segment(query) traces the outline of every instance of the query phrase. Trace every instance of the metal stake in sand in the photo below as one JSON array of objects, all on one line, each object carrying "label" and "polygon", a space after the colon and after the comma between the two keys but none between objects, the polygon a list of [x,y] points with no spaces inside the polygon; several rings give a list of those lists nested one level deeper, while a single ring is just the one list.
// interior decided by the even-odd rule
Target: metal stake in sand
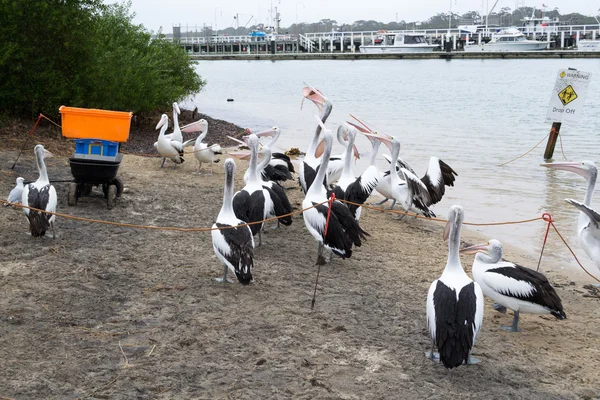
[{"label": "metal stake in sand", "polygon": [[[323,238],[326,236],[331,213],[332,205],[333,201],[335,201],[335,195],[333,192],[331,196],[329,199],[329,205],[328,212],[326,220],[326,224],[324,229]],[[314,308],[315,303],[316,299],[316,292],[320,273],[321,263],[319,263],[318,266],[317,276],[316,278],[313,296],[311,304],[311,310],[315,309]]]}]

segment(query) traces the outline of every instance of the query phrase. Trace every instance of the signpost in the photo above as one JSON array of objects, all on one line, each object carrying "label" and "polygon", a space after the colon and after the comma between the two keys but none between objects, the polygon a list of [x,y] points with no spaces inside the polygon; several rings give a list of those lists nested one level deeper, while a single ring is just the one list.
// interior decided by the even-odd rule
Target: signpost
[{"label": "signpost", "polygon": [[591,73],[569,68],[559,70],[555,84],[551,96],[547,112],[546,120],[553,122],[549,138],[544,155],[544,159],[551,159],[553,155],[554,150],[562,122],[577,123],[582,113],[589,84],[591,77]]}]

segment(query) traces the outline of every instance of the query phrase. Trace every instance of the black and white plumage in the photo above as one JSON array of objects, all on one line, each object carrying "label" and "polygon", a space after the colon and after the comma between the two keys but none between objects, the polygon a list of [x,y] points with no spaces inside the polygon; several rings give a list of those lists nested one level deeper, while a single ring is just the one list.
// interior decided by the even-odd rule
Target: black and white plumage
[{"label": "black and white plumage", "polygon": [[[315,155],[319,146],[319,140],[321,132],[321,125],[318,123],[315,133],[303,160],[302,161],[299,166],[299,183],[305,195],[315,179],[320,163],[321,155]],[[321,123],[325,123],[332,110],[332,104],[320,91],[309,86],[308,86],[303,89],[303,97],[310,100],[320,109],[320,114],[319,118]],[[324,186],[325,188],[328,182],[324,182]]]},{"label": "black and white plumage", "polygon": [[591,207],[591,203],[598,173],[595,163],[591,161],[583,161],[581,162],[570,162],[548,163],[541,165],[550,168],[565,170],[576,173],[585,178],[587,185],[585,197],[582,203],[576,201],[572,199],[566,199],[568,203],[579,209],[578,224],[577,230],[579,241],[584,250],[600,271],[600,215]]},{"label": "black and white plumage", "polygon": [[[294,179],[292,174],[296,172],[289,156],[283,153],[277,152],[272,152],[270,161],[264,166],[260,172],[263,180],[268,181],[281,182]],[[281,130],[276,126],[255,134],[259,137],[271,136],[271,140],[264,146],[273,149],[275,144],[281,135]]]},{"label": "black and white plumage", "polygon": [[378,171],[376,167],[372,165],[367,168],[358,178],[354,176],[351,164],[352,158],[351,156],[357,132],[356,128],[347,124],[342,124],[338,129],[338,136],[340,136],[340,131],[342,131],[341,135],[347,136],[348,138],[344,161],[344,167],[340,178],[336,185],[332,187],[331,192],[335,193],[336,198],[349,201],[355,204],[345,203],[355,218],[359,221],[362,208],[356,204],[364,204],[371,194],[378,182]]},{"label": "black and white plumage", "polygon": [[156,129],[160,129],[160,131],[156,147],[158,151],[164,158],[160,168],[164,166],[165,159],[167,158],[171,160],[175,163],[175,166],[184,162],[183,154],[183,145],[181,142],[171,139],[165,135],[166,130],[168,126],[168,117],[166,114],[162,114],[161,118],[156,127]]},{"label": "black and white plumage", "polygon": [[[16,178],[16,185],[9,193],[8,198],[7,196],[7,201],[11,203],[20,203],[22,198],[22,194],[24,187],[24,179],[23,177],[20,177]],[[3,206],[7,207],[11,205],[10,204],[6,204]]]},{"label": "black and white plumage", "polygon": [[455,205],[450,208],[448,220],[443,236],[448,239],[448,260],[442,276],[431,284],[427,297],[427,321],[432,341],[431,351],[427,356],[435,360],[434,345],[438,348],[439,359],[445,367],[449,369],[457,367],[464,363],[470,364],[479,361],[471,357],[471,351],[483,322],[483,311],[484,303],[483,294],[479,284],[470,279],[461,265],[459,256],[460,234],[462,223],[464,219],[464,212],[461,206]]},{"label": "black and white plumage", "polygon": [[[251,152],[250,160],[248,169],[249,171],[248,179],[245,186],[233,196],[233,207],[235,215],[240,219],[246,222],[254,222],[261,221],[275,215],[275,207],[273,203],[271,194],[268,188],[263,187],[263,181],[258,177],[257,165],[259,140],[257,136],[253,134],[248,139],[248,144],[250,148]],[[250,224],[250,227],[253,235],[259,234],[259,247],[262,243],[261,230],[264,223]]]},{"label": "black and white plumage", "polygon": [[[344,259],[352,256],[352,246],[361,246],[362,242],[368,235],[360,226],[348,208],[342,202],[334,201],[331,205],[331,211],[327,233],[324,232],[329,211],[329,202],[313,208],[309,208],[327,200],[327,193],[324,185],[311,185],[308,190],[302,203],[303,209],[307,209],[302,213],[305,224],[308,230],[318,242],[318,250],[317,265],[326,263],[322,253],[324,247]],[[324,139],[325,147],[323,156],[315,178],[319,182],[324,179],[332,145],[331,130],[324,129]]]},{"label": "black and white plumage", "polygon": [[215,253],[217,257],[224,265],[224,274],[222,278],[217,278],[217,281],[224,282],[228,282],[227,275],[228,270],[231,270],[236,276],[239,282],[243,284],[250,284],[253,280],[252,272],[253,270],[253,254],[254,242],[252,233],[249,226],[238,226],[246,224],[236,216],[233,210],[232,200],[234,187],[235,162],[229,158],[224,162],[225,174],[225,183],[223,203],[213,228],[228,228],[226,229],[215,229],[211,230],[213,247]]},{"label": "black and white plumage", "polygon": [[[56,212],[57,202],[57,194],[55,188],[50,184],[44,159],[52,155],[48,152],[39,144],[34,147],[34,152],[39,173],[39,178],[34,182],[24,186],[22,193],[21,202],[24,206],[44,210],[50,212]],[[31,235],[34,237],[39,237],[44,236],[48,228],[52,228],[54,238],[55,236],[54,227],[55,215],[48,214],[26,208],[22,208],[29,222]]]},{"label": "black and white plumage", "polygon": [[[269,217],[278,217],[278,227],[280,222],[286,226],[290,226],[293,222],[291,215],[286,215],[292,213],[292,208],[284,188],[276,181],[265,179],[264,175],[261,175],[262,184],[263,188],[268,190],[273,206],[273,215],[269,215]],[[269,164],[272,155],[271,150],[268,146],[264,146],[262,151],[264,159],[257,168],[257,171],[264,170],[264,166]]]},{"label": "black and white plumage", "polygon": [[476,254],[472,269],[474,279],[480,286],[484,294],[503,307],[494,306],[498,311],[505,312],[507,307],[515,312],[512,326],[501,328],[516,332],[518,329],[519,313],[552,314],[558,319],[566,319],[560,298],[548,280],[542,273],[502,259],[503,253],[503,246],[498,240],[492,239],[488,243],[469,247],[460,251],[465,254]]},{"label": "black and white plumage", "polygon": [[[406,184],[406,188],[409,192],[407,195],[407,204],[400,203],[405,209],[426,215],[428,212],[423,212],[424,208],[436,204],[443,198],[446,186],[453,187],[457,174],[448,164],[436,157],[431,157],[429,161],[428,169],[422,178],[418,178],[415,172],[408,163],[398,158],[394,164],[392,158],[385,156],[383,157],[392,165],[396,166],[396,172]],[[392,171],[385,171],[383,178],[378,186],[377,191],[386,197],[380,204],[382,204],[389,199],[386,195],[388,194]],[[429,213],[434,213],[430,209]]]}]

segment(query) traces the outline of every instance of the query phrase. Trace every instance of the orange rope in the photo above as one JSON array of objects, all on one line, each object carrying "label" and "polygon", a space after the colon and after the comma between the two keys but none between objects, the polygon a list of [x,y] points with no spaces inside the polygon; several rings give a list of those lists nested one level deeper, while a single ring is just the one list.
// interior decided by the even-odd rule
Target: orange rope
[{"label": "orange rope", "polygon": [[553,127],[550,133],[549,133],[532,148],[525,153],[513,159],[501,164],[496,165],[498,166],[503,166],[513,162],[523,157],[528,154],[540,145],[554,130],[554,128]]},{"label": "orange rope", "polygon": [[119,226],[140,229],[162,230],[167,231],[192,232],[206,232],[216,230],[229,229],[253,225],[275,220],[280,218],[294,215],[327,203],[329,200],[323,202],[310,207],[275,217],[268,218],[260,221],[252,222],[233,226],[218,228],[193,228],[171,227],[150,226],[146,225],[140,225],[92,219],[54,212],[51,212],[35,208],[16,203],[12,203],[4,199],[0,199],[2,203],[20,208],[33,210],[42,213],[57,216],[63,218],[92,223],[96,223],[115,226]]},{"label": "orange rope", "polygon": [[565,154],[564,152],[562,140],[562,135],[558,135],[560,143],[561,148],[561,152],[563,156],[564,159],[567,160],[568,160],[568,159]]},{"label": "orange rope", "polygon": [[593,275],[584,267],[575,254],[564,238],[560,233],[556,227],[553,222],[550,222],[555,231],[561,239],[565,245],[571,253],[580,267],[584,270],[585,273],[598,282],[600,282],[600,279]]}]

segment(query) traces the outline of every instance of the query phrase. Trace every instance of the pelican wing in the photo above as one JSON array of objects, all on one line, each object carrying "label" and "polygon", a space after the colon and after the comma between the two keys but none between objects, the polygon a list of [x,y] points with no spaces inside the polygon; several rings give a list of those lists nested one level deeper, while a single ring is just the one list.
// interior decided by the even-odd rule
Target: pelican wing
[{"label": "pelican wing", "polygon": [[428,189],[421,180],[407,169],[401,168],[402,173],[408,189],[409,202],[410,206],[413,206],[422,212],[426,217],[435,217],[435,215],[429,208],[431,201],[430,195]]},{"label": "pelican wing", "polygon": [[590,222],[596,230],[600,227],[600,214],[593,209],[586,205],[582,203],[576,201],[572,199],[568,199],[565,201],[574,206],[587,215],[590,220]]},{"label": "pelican wing", "polygon": [[445,193],[445,186],[453,186],[456,178],[457,174],[451,167],[436,157],[431,157],[429,163],[428,169],[427,171],[421,180],[428,190],[430,196],[431,202],[430,204],[435,204],[439,202]]}]

